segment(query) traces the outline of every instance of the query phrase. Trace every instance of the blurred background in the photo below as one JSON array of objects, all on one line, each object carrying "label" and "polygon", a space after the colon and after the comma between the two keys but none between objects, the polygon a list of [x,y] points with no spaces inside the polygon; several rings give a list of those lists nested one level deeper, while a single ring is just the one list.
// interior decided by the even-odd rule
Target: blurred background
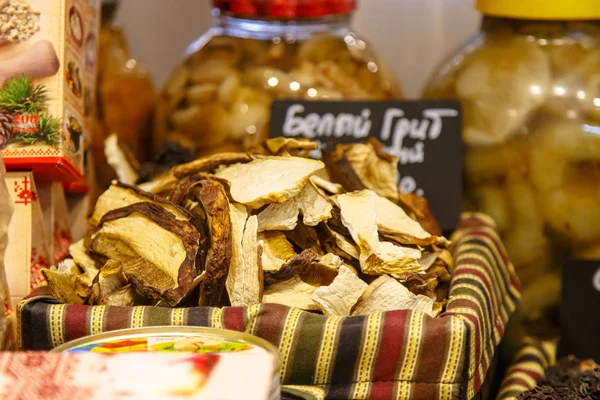
[{"label": "blurred background", "polygon": [[[446,54],[450,54],[477,30],[480,18],[474,8],[473,0],[360,0],[353,26],[379,50],[398,76],[408,97],[418,97],[430,73]],[[125,27],[133,56],[148,65],[158,88],[162,85],[175,65],[181,59],[187,45],[207,30],[211,24],[211,0],[123,0],[116,20]]]}]

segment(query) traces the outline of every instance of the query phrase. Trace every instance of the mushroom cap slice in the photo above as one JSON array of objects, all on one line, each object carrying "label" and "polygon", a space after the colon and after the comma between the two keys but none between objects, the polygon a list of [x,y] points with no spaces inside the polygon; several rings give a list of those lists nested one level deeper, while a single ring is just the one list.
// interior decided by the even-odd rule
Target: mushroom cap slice
[{"label": "mushroom cap slice", "polygon": [[228,153],[222,153],[214,154],[202,157],[189,163],[177,166],[172,169],[173,175],[179,179],[202,172],[211,172],[223,165],[227,165],[250,162],[252,158],[248,153],[240,153],[230,152]]},{"label": "mushroom cap slice", "polygon": [[264,303],[274,303],[310,311],[318,311],[319,309],[318,305],[312,300],[312,296],[317,287],[311,285],[304,282],[297,276],[296,276],[288,280],[276,283],[265,289],[263,300]]},{"label": "mushroom cap slice", "polygon": [[277,271],[289,260],[297,256],[292,244],[288,240],[284,234],[276,231],[270,232],[263,232],[258,235],[259,244],[262,249],[262,256],[261,258],[263,271]]},{"label": "mushroom cap slice", "polygon": [[332,205],[312,182],[309,181],[302,190],[300,194],[284,203],[279,203],[271,204],[259,214],[259,231],[274,230],[292,230],[296,227],[298,220],[298,216],[302,213],[304,226],[316,226],[321,222],[325,221],[331,218],[332,214]]},{"label": "mushroom cap slice", "polygon": [[412,271],[421,272],[424,268],[417,262],[421,257],[421,250],[405,247],[400,247],[388,242],[380,242],[377,224],[377,194],[369,190],[365,190],[337,196],[337,201],[340,207],[342,223],[347,227],[354,241],[358,245],[360,253],[359,259],[362,271],[367,274],[376,275]]},{"label": "mushroom cap slice", "polygon": [[223,169],[217,172],[216,176],[229,182],[231,196],[236,202],[244,204],[253,210],[270,203],[283,203],[299,194],[306,184],[311,175],[323,168],[324,164],[320,161],[296,157],[265,157],[246,164],[236,164]]},{"label": "mushroom cap slice", "polygon": [[84,304],[84,299],[77,294],[75,283],[80,271],[72,260],[65,260],[55,267],[48,269],[42,269],[42,273],[47,282],[50,293],[54,298],[66,304]]},{"label": "mushroom cap slice", "polygon": [[329,286],[324,286],[315,290],[312,296],[313,301],[318,304],[320,308],[326,316],[349,316],[352,309],[356,304],[368,285],[357,276],[351,269],[346,266],[341,266],[338,275]]},{"label": "mushroom cap slice", "polygon": [[165,208],[149,202],[135,204],[109,212],[101,219],[99,231],[92,236],[91,251],[119,264],[123,273],[141,295],[158,300],[164,299],[172,306],[176,305],[190,290],[196,271],[195,264],[200,242],[200,235],[193,225],[186,221],[179,220]]},{"label": "mushroom cap slice", "polygon": [[257,240],[257,228],[258,224],[256,216],[248,216],[245,206],[238,204],[234,204],[230,206],[230,216],[232,228],[231,236],[232,238],[232,256],[228,275],[226,281],[226,286],[232,306],[247,306],[259,303],[261,299],[263,286],[263,275],[260,257],[260,250]]},{"label": "mushroom cap slice", "polygon": [[227,305],[226,281],[229,271],[232,254],[232,229],[230,213],[230,204],[225,189],[221,183],[213,180],[204,180],[199,183],[200,189],[197,196],[205,212],[210,235],[210,247],[206,258],[205,271],[206,275],[201,285],[200,306],[206,306],[221,307]]},{"label": "mushroom cap slice", "polygon": [[367,315],[378,312],[382,312],[396,310],[413,310],[423,312],[431,316],[435,316],[433,310],[434,300],[422,295],[415,295],[396,280],[386,275],[382,275],[370,284],[363,293],[357,305],[351,315]]}]

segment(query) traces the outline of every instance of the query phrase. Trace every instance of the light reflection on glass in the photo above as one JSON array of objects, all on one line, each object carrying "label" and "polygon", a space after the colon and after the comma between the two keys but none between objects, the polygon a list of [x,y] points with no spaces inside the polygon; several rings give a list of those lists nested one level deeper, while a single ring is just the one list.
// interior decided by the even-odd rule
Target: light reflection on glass
[{"label": "light reflection on glass", "polygon": [[542,88],[538,85],[532,85],[530,88],[530,90],[531,94],[536,95],[541,95],[542,93]]},{"label": "light reflection on glass", "polygon": [[600,98],[594,98],[593,102],[594,106],[599,107],[600,107]]},{"label": "light reflection on glass", "polygon": [[270,87],[274,87],[278,85],[279,81],[276,77],[272,77],[268,79],[268,84]]},{"label": "light reflection on glass", "polygon": [[583,90],[579,90],[577,93],[577,97],[582,100],[584,100],[586,98],[586,94]]},{"label": "light reflection on glass", "polygon": [[367,68],[368,68],[370,72],[375,73],[378,71],[378,66],[374,62],[370,62],[367,64]]},{"label": "light reflection on glass", "polygon": [[566,89],[562,87],[558,86],[557,85],[554,89],[554,93],[558,96],[564,96],[566,93]]},{"label": "light reflection on glass", "polygon": [[252,135],[256,133],[257,131],[257,130],[256,126],[252,125],[251,125],[247,127],[246,130],[247,133]]},{"label": "light reflection on glass", "polygon": [[294,91],[298,91],[299,90],[301,86],[299,82],[295,81],[294,81],[290,83],[290,89]]},{"label": "light reflection on glass", "polygon": [[313,97],[313,98],[317,96],[317,90],[313,88],[309,88],[307,92],[309,97]]}]

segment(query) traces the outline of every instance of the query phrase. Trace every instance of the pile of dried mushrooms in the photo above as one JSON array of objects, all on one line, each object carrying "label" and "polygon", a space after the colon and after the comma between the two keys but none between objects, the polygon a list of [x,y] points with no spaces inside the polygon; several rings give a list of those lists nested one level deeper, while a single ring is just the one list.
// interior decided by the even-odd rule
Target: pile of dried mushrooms
[{"label": "pile of dried mushrooms", "polygon": [[280,138],[267,141],[246,153],[223,153],[206,157],[175,167],[168,173],[138,187],[115,182],[99,199],[89,222],[85,238],[71,246],[71,258],[44,272],[51,295],[66,303],[98,305],[213,306],[247,306],[259,303],[276,303],[333,316],[361,315],[396,309],[417,309],[435,317],[444,309],[454,262],[447,248],[450,244],[442,235],[423,198],[398,193],[396,159],[384,153],[379,142],[371,141],[362,144],[330,146],[324,153],[323,161],[307,158],[317,145],[310,141]]}]

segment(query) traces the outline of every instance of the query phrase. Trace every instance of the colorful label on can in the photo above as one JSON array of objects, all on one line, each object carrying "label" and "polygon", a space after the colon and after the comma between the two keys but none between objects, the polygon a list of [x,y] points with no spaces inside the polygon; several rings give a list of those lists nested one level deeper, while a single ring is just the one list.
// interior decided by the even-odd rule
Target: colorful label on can
[{"label": "colorful label on can", "polygon": [[128,338],[117,340],[110,340],[92,343],[68,350],[68,352],[122,353],[139,352],[179,352],[204,354],[225,353],[233,353],[246,352],[256,348],[253,346],[243,342],[221,341],[200,337],[188,336],[190,337],[170,336],[154,336],[145,338]]}]

